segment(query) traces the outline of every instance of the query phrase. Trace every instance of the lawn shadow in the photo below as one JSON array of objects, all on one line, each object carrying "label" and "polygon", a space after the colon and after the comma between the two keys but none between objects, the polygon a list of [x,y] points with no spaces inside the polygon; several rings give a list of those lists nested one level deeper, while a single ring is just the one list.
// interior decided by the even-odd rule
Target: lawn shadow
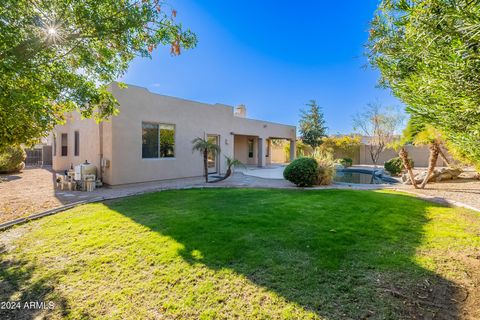
[{"label": "lawn shadow", "polygon": [[426,215],[429,209],[438,205],[398,194],[381,194],[369,191],[333,190],[311,191],[271,190],[212,190],[169,191],[105,203],[110,208],[163,235],[171,237],[184,246],[178,253],[186,261],[192,264],[203,264],[214,270],[229,269],[247,277],[251,282],[272,291],[312,312],[327,319],[359,319],[363,318],[384,319],[460,319],[461,302],[466,294],[459,286],[420,266],[415,262],[414,257],[423,237],[423,227],[428,221]]},{"label": "lawn shadow", "polygon": [[69,312],[68,303],[55,289],[56,282],[47,277],[36,279],[32,278],[35,272],[35,266],[31,263],[22,260],[4,259],[1,253],[5,251],[3,245],[0,245],[0,256],[2,259],[0,262],[0,303],[2,303],[0,310],[0,319],[16,319],[42,319],[47,318],[54,312],[62,317],[68,316]]}]

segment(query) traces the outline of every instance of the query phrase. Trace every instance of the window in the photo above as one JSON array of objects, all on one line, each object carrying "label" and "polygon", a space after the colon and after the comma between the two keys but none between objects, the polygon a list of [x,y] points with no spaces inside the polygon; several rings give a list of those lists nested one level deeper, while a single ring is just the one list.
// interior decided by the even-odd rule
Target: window
[{"label": "window", "polygon": [[271,141],[270,139],[266,139],[266,157],[269,157],[270,151],[270,147]]},{"label": "window", "polygon": [[159,132],[158,125],[154,124],[146,123],[142,123],[142,158],[158,158],[158,154],[159,144],[158,145]]},{"label": "window", "polygon": [[57,142],[56,135],[54,132],[53,137],[53,156],[56,156],[57,152]]},{"label": "window", "polygon": [[79,135],[79,131],[75,131],[74,134],[74,156],[79,156],[79,143],[80,143],[79,139],[80,139]]},{"label": "window", "polygon": [[160,129],[160,157],[163,158],[174,157],[174,150],[175,134],[175,130],[174,125],[165,124],[161,124],[159,125]]},{"label": "window", "polygon": [[175,129],[174,125],[166,124],[142,123],[142,158],[169,158],[174,157],[175,137]]},{"label": "window", "polygon": [[61,136],[61,156],[67,156],[68,154],[68,135],[66,133],[62,133]]},{"label": "window", "polygon": [[254,140],[252,139],[248,139],[248,156],[249,158],[253,158],[254,142]]}]

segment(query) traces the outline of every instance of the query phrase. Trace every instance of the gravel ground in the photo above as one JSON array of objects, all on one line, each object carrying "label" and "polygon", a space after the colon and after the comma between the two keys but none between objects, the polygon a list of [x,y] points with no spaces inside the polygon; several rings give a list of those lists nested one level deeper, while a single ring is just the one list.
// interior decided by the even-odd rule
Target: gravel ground
[{"label": "gravel ground", "polygon": [[428,183],[424,189],[415,189],[410,185],[398,185],[398,189],[401,189],[432,197],[451,200],[460,202],[476,208],[480,210],[480,180],[474,178],[476,174],[473,170],[469,170],[460,175],[460,179],[444,181],[437,183]]},{"label": "gravel ground", "polygon": [[0,222],[4,222],[35,213],[57,207],[67,203],[61,199],[55,196],[54,183],[54,174],[50,171],[46,169],[36,168],[25,169],[20,173],[9,175],[0,175],[1,182],[0,183]]}]

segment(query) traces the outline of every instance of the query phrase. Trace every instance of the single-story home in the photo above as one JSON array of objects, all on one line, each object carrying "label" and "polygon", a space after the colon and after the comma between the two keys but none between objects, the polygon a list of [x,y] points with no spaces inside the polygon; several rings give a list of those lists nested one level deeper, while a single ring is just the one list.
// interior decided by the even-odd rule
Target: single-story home
[{"label": "single-story home", "polygon": [[87,161],[97,167],[97,174],[106,184],[114,185],[201,176],[203,172],[203,156],[198,152],[192,152],[192,140],[197,137],[209,139],[220,146],[222,152],[218,155],[209,154],[208,167],[210,173],[223,174],[226,170],[226,156],[236,158],[246,165],[265,166],[270,163],[270,139],[287,139],[291,146],[290,160],[295,157],[296,128],[293,126],[246,118],[246,108],[242,105],[236,107],[220,104],[207,104],[153,93],[144,88],[130,85],[126,88],[121,88],[114,82],[111,87],[112,92],[119,103],[119,114],[106,121],[98,123],[91,119],[82,119],[77,112],[68,113],[66,123],[55,127],[53,134],[53,170],[62,171]]}]

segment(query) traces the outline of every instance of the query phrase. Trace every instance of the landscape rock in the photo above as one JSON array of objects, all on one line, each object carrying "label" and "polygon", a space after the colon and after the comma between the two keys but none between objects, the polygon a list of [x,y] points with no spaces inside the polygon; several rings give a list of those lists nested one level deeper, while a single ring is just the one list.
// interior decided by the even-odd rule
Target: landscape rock
[{"label": "landscape rock", "polygon": [[[458,168],[442,168],[438,169],[435,169],[428,181],[429,182],[441,182],[441,181],[457,179],[462,172],[462,170]],[[427,175],[427,171],[423,171],[416,174],[414,178],[417,184],[421,184]],[[410,185],[411,183],[408,173],[404,173],[401,178],[402,182],[405,184]]]}]

